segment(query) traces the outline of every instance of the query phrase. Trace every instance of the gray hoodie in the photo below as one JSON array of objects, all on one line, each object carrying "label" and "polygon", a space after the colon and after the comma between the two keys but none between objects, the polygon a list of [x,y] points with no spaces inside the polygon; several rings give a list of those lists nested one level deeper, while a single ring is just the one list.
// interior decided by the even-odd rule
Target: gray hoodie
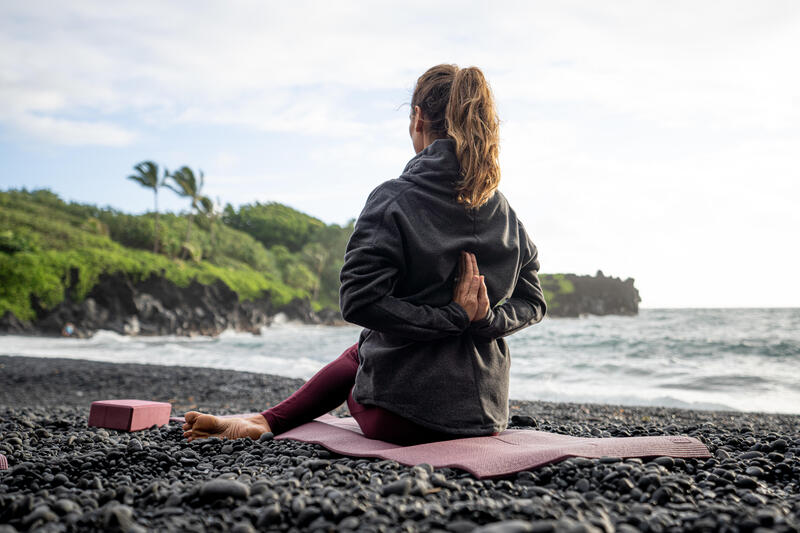
[{"label": "gray hoodie", "polygon": [[[381,406],[422,426],[455,435],[487,435],[507,428],[510,353],[503,337],[542,320],[547,310],[538,275],[539,265],[537,249],[500,190],[473,214],[455,200],[454,183],[460,178],[454,140],[437,139],[409,161],[399,178],[386,181],[371,191],[348,243],[340,276],[340,307],[346,321],[365,327],[359,337],[359,364],[352,396],[358,403]],[[461,249],[475,253],[480,274],[484,275],[491,308],[485,318],[471,323],[465,310],[452,300]]]}]

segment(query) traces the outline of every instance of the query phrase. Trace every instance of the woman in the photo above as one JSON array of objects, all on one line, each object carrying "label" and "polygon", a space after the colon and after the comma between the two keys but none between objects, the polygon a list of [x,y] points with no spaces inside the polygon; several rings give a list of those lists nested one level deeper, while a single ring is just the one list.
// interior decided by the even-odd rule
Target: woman
[{"label": "woman", "polygon": [[225,419],[192,411],[186,414],[185,435],[189,440],[211,436],[257,438],[265,432],[281,433],[338,407],[344,400],[366,436],[403,445],[470,436],[495,435],[507,428],[510,355],[503,337],[542,320],[547,308],[538,277],[538,251],[503,195],[497,189],[500,180],[498,120],[490,89],[480,69],[438,65],[425,72],[418,80],[412,98],[409,131],[416,154],[398,178],[386,181],[372,191],[349,239],[341,272],[340,305],[345,320],[363,326],[358,342],[316,374],[288,399],[254,417]]}]

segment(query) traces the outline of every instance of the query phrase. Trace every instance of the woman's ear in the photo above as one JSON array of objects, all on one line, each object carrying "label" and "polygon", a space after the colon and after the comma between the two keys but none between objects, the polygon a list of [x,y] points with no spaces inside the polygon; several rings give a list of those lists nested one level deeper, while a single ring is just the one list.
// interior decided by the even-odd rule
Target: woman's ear
[{"label": "woman's ear", "polygon": [[420,106],[416,105],[414,108],[414,115],[413,123],[414,121],[413,127],[414,131],[421,133],[424,131],[424,117]]}]

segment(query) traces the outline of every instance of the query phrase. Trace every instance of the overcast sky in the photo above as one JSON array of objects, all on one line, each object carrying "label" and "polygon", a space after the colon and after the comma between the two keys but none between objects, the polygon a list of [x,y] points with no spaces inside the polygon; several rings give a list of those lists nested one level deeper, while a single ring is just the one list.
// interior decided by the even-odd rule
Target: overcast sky
[{"label": "overcast sky", "polygon": [[[416,78],[430,66],[443,62],[481,67],[493,88],[501,119],[501,188],[539,248],[542,271],[634,277],[645,307],[711,307],[800,306],[800,205],[800,3],[794,1],[466,2],[193,2],[0,2],[0,189],[48,187],[64,197],[139,213],[152,208],[152,195],[124,178],[136,163],[148,158],[170,168],[186,165],[205,171],[208,195],[236,205],[256,201],[280,201],[330,223],[345,223],[359,214],[369,192],[382,181],[397,177],[414,152],[407,132],[410,97]],[[166,190],[161,205],[168,210],[185,209],[185,202]]]}]

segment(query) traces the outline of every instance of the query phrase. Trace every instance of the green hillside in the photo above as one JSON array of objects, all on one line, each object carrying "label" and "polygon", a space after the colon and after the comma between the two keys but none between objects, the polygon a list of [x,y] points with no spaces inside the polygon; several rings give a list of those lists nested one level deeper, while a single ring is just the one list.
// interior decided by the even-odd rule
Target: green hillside
[{"label": "green hillside", "polygon": [[[77,269],[78,281],[70,297],[80,301],[90,291],[102,273],[124,272],[134,281],[159,273],[178,285],[187,286],[193,278],[204,284],[222,280],[243,299],[252,299],[267,291],[276,305],[282,305],[295,297],[313,298],[315,308],[338,307],[338,274],[351,228],[329,225],[280,204],[245,206],[238,211],[228,206],[222,219],[194,215],[189,241],[184,243],[189,223],[189,216],[160,213],[159,254],[153,254],[154,214],[133,215],[89,205],[65,202],[48,190],[22,190],[0,191],[0,317],[8,310],[23,320],[35,318],[30,295],[35,295],[44,308],[50,308],[64,299],[71,269]],[[249,234],[226,224],[224,219],[242,220],[241,210],[245,210],[250,220],[270,219],[273,224],[257,235],[270,244],[269,249]],[[314,228],[300,233],[289,229],[303,226]],[[289,239],[283,243],[279,237],[285,230]]]},{"label": "green hillside", "polygon": [[[347,242],[353,230],[354,218],[345,226],[331,225],[279,203],[249,204],[236,209],[229,205],[217,213],[197,211],[193,216],[164,213],[159,214],[158,253],[153,253],[156,235],[154,214],[132,215],[112,209],[64,201],[48,190],[23,190],[0,191],[0,317],[8,310],[24,321],[36,318],[33,303],[48,310],[68,297],[76,301],[82,301],[102,274],[125,273],[134,283],[153,274],[161,275],[184,288],[194,279],[206,285],[221,280],[244,300],[250,300],[268,293],[277,307],[297,297],[311,300],[313,309],[338,309],[339,276]],[[549,310],[558,314],[561,300],[575,298],[573,282],[562,274],[541,274],[540,278]]]}]

